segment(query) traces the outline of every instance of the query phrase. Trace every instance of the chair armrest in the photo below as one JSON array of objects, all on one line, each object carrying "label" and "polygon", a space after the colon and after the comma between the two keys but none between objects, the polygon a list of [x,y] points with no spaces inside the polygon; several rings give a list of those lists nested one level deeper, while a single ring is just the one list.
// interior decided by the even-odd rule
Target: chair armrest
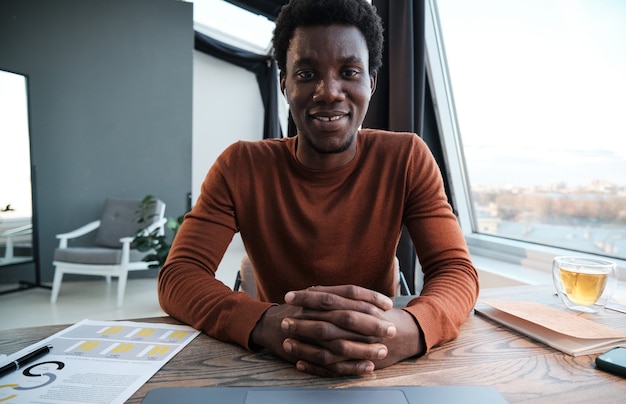
[{"label": "chair armrest", "polygon": [[145,229],[145,231],[150,232],[151,232],[158,228],[163,227],[164,227],[167,222],[167,218],[163,217],[153,223]]},{"label": "chair armrest", "polygon": [[67,248],[67,240],[76,238],[82,236],[91,232],[98,228],[100,225],[100,220],[96,220],[91,222],[72,231],[65,233],[57,234],[55,237],[60,240],[59,248]]},{"label": "chair armrest", "polygon": [[[120,242],[122,243],[122,255],[121,259],[122,265],[128,264],[130,259],[130,246],[134,239],[135,239],[135,235],[129,236],[120,238]],[[163,229],[163,226],[166,224],[167,220],[166,218],[161,218],[137,233],[144,234],[148,234],[154,231],[159,229]]]},{"label": "chair armrest", "polygon": [[134,237],[124,237],[119,239],[122,244],[126,244],[130,245],[134,239]]},{"label": "chair armrest", "polygon": [[[137,233],[140,234],[148,234],[158,229],[163,227],[167,222],[167,218],[161,218],[145,228],[139,232]],[[123,244],[127,244],[130,245],[135,238],[135,235],[131,236],[129,236],[120,238],[120,242]]]},{"label": "chair armrest", "polygon": [[[137,233],[142,234],[148,234],[153,232],[153,231],[164,227],[167,222],[167,218],[160,218],[160,219],[156,221],[139,232]],[[134,235],[131,239],[131,241],[134,237]],[[119,240],[122,241],[122,239]]]}]

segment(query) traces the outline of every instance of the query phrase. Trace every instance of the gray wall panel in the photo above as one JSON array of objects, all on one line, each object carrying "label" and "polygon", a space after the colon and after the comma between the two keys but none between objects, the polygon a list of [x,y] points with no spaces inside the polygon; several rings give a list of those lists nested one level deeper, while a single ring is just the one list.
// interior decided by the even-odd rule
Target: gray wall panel
[{"label": "gray wall panel", "polygon": [[[36,204],[39,245],[38,252],[43,282],[50,282],[53,274],[52,255],[57,243],[54,235],[74,228],[98,216],[106,196],[137,197],[153,194],[167,202],[167,216],[178,216],[185,211],[191,186],[193,19],[192,4],[173,0],[3,0],[0,4],[0,68],[29,76],[29,95],[32,163],[36,169]],[[26,268],[17,270],[0,269],[0,282],[13,278],[24,279]]]}]

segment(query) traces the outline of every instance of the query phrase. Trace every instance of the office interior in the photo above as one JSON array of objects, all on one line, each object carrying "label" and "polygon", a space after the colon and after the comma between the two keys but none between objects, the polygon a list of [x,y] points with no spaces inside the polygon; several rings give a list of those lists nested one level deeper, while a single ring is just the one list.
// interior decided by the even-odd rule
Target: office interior
[{"label": "office interior", "polygon": [[[33,198],[35,254],[32,262],[0,268],[0,292],[25,282],[37,287],[0,295],[0,329],[37,325],[70,323],[96,315],[100,320],[148,317],[162,314],[156,296],[156,269],[132,275],[129,283],[124,308],[115,307],[115,288],[101,280],[76,277],[74,282],[65,282],[57,305],[50,305],[48,287],[53,276],[52,256],[57,245],[56,234],[76,228],[98,216],[106,197],[142,197],[151,193],[167,203],[166,216],[177,216],[187,211],[198,195],[201,183],[212,162],[225,147],[237,140],[255,140],[263,137],[263,104],[254,73],[194,49],[193,4],[185,1],[163,0],[58,0],[47,2],[32,0],[6,0],[0,3],[0,69],[25,75],[28,81],[28,95]],[[504,262],[496,262],[501,272],[490,270],[495,258],[475,256],[483,288],[524,284],[549,284],[550,275]],[[233,284],[243,251],[240,240],[236,239],[219,267],[218,275],[228,286]]]}]

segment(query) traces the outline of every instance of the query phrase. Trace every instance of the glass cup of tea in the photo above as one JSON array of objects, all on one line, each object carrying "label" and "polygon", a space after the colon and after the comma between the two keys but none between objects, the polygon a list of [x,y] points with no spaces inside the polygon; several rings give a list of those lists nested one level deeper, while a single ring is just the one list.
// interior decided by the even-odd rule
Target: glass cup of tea
[{"label": "glass cup of tea", "polygon": [[560,256],[553,259],[552,270],[554,284],[558,295],[567,308],[582,312],[595,313],[604,309],[615,291],[617,283],[617,263],[605,259],[570,256]]}]

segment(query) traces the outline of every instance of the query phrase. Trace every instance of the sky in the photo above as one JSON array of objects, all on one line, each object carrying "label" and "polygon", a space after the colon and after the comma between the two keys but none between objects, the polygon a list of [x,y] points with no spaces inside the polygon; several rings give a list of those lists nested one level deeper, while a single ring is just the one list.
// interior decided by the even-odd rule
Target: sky
[{"label": "sky", "polygon": [[471,182],[511,183],[515,185],[541,185],[562,180],[572,184],[586,182],[592,179],[604,179],[626,187],[626,126],[623,121],[626,97],[626,0],[438,0],[438,7],[462,140]]}]

